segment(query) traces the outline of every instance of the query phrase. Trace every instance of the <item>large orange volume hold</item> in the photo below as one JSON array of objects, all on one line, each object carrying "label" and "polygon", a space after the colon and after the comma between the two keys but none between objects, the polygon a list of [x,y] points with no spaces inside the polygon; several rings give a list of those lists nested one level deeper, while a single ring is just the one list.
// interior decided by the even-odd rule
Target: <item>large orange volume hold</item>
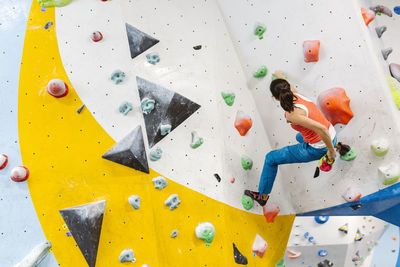
[{"label": "large orange volume hold", "polygon": [[366,25],[367,27],[371,21],[375,18],[375,13],[371,10],[363,8],[361,8],[361,13],[363,18]]},{"label": "large orange volume hold", "polygon": [[350,120],[353,116],[353,113],[350,107],[350,100],[346,94],[345,90],[342,88],[335,87],[337,88],[332,88],[324,91],[319,95],[318,100],[318,104],[321,110],[327,119],[334,125],[338,124],[338,123],[346,125]]},{"label": "large orange volume hold", "polygon": [[309,62],[317,62],[319,59],[319,55],[320,41],[318,40],[308,40],[303,42],[303,49],[304,57],[304,61],[308,63]]},{"label": "large orange volume hold", "polygon": [[245,136],[252,126],[252,119],[242,111],[238,111],[236,117],[236,119],[234,125],[235,127],[238,131],[241,136]]}]

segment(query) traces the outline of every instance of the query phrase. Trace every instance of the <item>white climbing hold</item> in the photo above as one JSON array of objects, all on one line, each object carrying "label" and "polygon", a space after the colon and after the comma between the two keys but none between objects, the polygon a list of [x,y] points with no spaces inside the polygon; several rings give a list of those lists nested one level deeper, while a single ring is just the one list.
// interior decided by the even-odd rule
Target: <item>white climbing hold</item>
[{"label": "white climbing hold", "polygon": [[387,165],[379,167],[378,169],[379,173],[383,180],[382,183],[385,185],[389,185],[394,183],[397,182],[400,177],[400,168],[398,164],[394,162],[392,162]]},{"label": "white climbing hold", "polygon": [[129,204],[136,210],[140,208],[140,197],[136,195],[133,195],[128,198],[128,200]]},{"label": "white climbing hold", "polygon": [[10,178],[15,182],[22,182],[27,180],[29,176],[29,171],[27,167],[23,166],[17,166],[12,169],[11,172]]},{"label": "white climbing hold", "polygon": [[132,263],[136,262],[136,260],[134,256],[134,253],[132,249],[126,249],[122,251],[119,257],[119,260],[121,263],[126,262],[134,262]]},{"label": "white climbing hold", "polygon": [[3,154],[0,154],[0,170],[4,169],[7,165],[8,161],[8,159],[7,155]]},{"label": "white climbing hold", "polygon": [[63,81],[59,79],[52,79],[54,80],[50,80],[47,86],[47,92],[54,97],[59,98],[66,96],[68,93],[68,88],[67,84]]},{"label": "white climbing hold", "polygon": [[381,139],[377,139],[373,141],[372,140],[371,147],[372,151],[378,156],[382,156],[386,154],[388,152],[390,144],[388,140],[385,138],[379,138]]},{"label": "white climbing hold", "polygon": [[266,241],[258,234],[257,234],[253,243],[252,249],[253,253],[255,253],[261,258],[262,258],[267,249],[268,245]]},{"label": "white climbing hold", "polygon": [[349,186],[345,192],[344,192],[342,196],[345,200],[347,202],[355,202],[357,201],[361,198],[362,194],[355,188],[351,186],[350,187]]},{"label": "white climbing hold", "polygon": [[191,136],[192,136],[192,140],[190,146],[190,147],[194,149],[197,148],[202,145],[204,141],[202,137],[200,137],[196,131],[192,131]]},{"label": "white climbing hold", "polygon": [[163,177],[162,176],[158,176],[158,177],[152,179],[152,181],[154,184],[155,189],[157,189],[161,190],[167,186],[168,184],[167,180]]},{"label": "white climbing hold", "polygon": [[177,194],[174,194],[170,195],[168,199],[165,201],[165,205],[169,207],[170,209],[171,210],[172,210],[178,207],[178,204],[182,203],[181,202],[179,199],[178,195]]},{"label": "white climbing hold", "polygon": [[39,265],[41,261],[45,258],[48,253],[49,250],[52,246],[50,242],[51,241],[46,241],[39,244],[31,250],[29,254],[21,261],[15,265],[13,266],[16,267],[35,267]]}]

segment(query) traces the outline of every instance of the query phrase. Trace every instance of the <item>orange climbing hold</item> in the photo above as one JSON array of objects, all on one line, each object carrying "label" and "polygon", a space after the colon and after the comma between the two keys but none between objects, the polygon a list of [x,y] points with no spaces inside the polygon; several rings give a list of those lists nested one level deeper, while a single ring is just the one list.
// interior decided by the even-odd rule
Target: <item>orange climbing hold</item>
[{"label": "orange climbing hold", "polygon": [[373,12],[373,11],[369,9],[361,8],[361,13],[363,18],[366,25],[367,27],[371,21],[375,18],[375,12]]},{"label": "orange climbing hold", "polygon": [[236,117],[236,119],[234,125],[235,127],[238,131],[241,136],[245,136],[252,126],[252,119],[242,111],[238,111]]},{"label": "orange climbing hold", "polygon": [[303,49],[304,57],[304,61],[308,63],[309,62],[317,62],[319,59],[319,55],[320,41],[318,40],[308,40],[303,42]]},{"label": "orange climbing hold", "polygon": [[267,222],[270,223],[274,222],[275,217],[279,214],[280,210],[279,206],[277,204],[269,202],[266,202],[268,203],[264,206],[263,207],[263,213],[265,217]]},{"label": "orange climbing hold", "polygon": [[353,113],[350,107],[350,100],[346,94],[345,90],[342,88],[335,87],[337,88],[332,88],[324,91],[319,95],[318,100],[318,104],[321,110],[327,119],[334,125],[338,124],[338,123],[346,125],[350,120],[353,116]]}]

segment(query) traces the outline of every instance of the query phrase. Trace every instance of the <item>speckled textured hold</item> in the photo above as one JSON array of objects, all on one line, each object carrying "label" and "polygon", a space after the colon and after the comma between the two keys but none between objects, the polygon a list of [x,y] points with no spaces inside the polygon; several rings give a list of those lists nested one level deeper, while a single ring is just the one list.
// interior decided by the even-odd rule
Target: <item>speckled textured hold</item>
[{"label": "speckled textured hold", "polygon": [[158,53],[154,52],[150,53],[146,55],[147,61],[149,63],[153,65],[156,65],[159,61],[160,63],[160,57]]},{"label": "speckled textured hold", "polygon": [[152,179],[152,181],[154,184],[155,189],[157,189],[161,190],[167,186],[168,184],[167,180],[163,177],[162,176],[158,176],[158,177]]},{"label": "speckled textured hold", "polygon": [[179,199],[177,194],[173,194],[171,195],[170,195],[168,199],[165,201],[165,205],[169,207],[170,210],[172,210],[178,207],[178,205],[182,202]]},{"label": "speckled textured hold", "polygon": [[124,72],[120,70],[116,70],[111,74],[111,78],[110,78],[115,84],[119,84],[123,82],[123,81],[126,76]]},{"label": "speckled textured hold", "polygon": [[247,156],[243,155],[241,158],[241,164],[244,170],[251,170],[253,165],[253,162],[251,158]]},{"label": "speckled textured hold", "polygon": [[155,107],[155,100],[151,99],[145,97],[141,102],[141,107],[143,114],[149,114]]},{"label": "speckled textured hold", "polygon": [[232,106],[234,104],[235,98],[235,94],[232,92],[221,92],[221,95],[225,102],[228,106]]},{"label": "speckled textured hold", "polygon": [[240,252],[236,246],[234,242],[233,244],[234,256],[235,263],[243,265],[247,265],[248,263],[248,261],[246,257],[242,254]]},{"label": "speckled textured hold", "polygon": [[129,204],[136,210],[138,210],[140,207],[140,197],[136,195],[133,195],[128,198],[128,200]]},{"label": "speckled textured hold", "polygon": [[127,102],[123,102],[119,107],[119,112],[125,116],[132,110],[133,110],[133,107],[131,103]]},{"label": "speckled textured hold", "polygon": [[126,249],[122,251],[119,257],[119,261],[120,263],[127,262],[134,262],[132,263],[136,262],[136,259],[134,257],[134,253],[132,249]]},{"label": "speckled textured hold", "polygon": [[196,236],[200,239],[205,241],[206,242],[206,246],[209,247],[215,236],[215,228],[212,223],[208,222],[200,222],[198,226],[197,226],[195,230]]},{"label": "speckled textured hold", "polygon": [[195,149],[202,145],[204,141],[202,137],[199,137],[198,133],[196,131],[192,131],[191,136],[192,136],[192,140],[190,146],[191,148]]},{"label": "speckled textured hold", "polygon": [[163,151],[162,150],[160,147],[158,147],[154,149],[150,152],[150,160],[153,161],[157,161],[161,159]]}]

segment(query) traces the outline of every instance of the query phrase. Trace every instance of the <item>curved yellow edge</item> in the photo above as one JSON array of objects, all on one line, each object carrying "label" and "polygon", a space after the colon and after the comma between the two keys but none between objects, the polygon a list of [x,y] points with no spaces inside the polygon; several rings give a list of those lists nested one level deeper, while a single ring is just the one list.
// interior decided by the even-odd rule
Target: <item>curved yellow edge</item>
[{"label": "curved yellow edge", "polygon": [[[59,213],[60,209],[106,199],[106,205],[96,265],[98,267],[122,266],[117,260],[122,249],[130,248],[134,250],[137,261],[135,266],[140,266],[145,263],[153,267],[160,266],[234,266],[232,242],[236,244],[239,249],[249,259],[249,266],[273,266],[283,255],[294,218],[294,216],[279,216],[274,224],[267,224],[263,216],[251,214],[228,206],[189,189],[170,180],[168,186],[162,191],[154,189],[151,179],[159,174],[151,170],[149,175],[134,170],[102,159],[102,155],[115,143],[99,125],[86,108],[80,115],[76,111],[82,104],[70,82],[60,59],[54,26],[44,31],[43,26],[49,21],[55,22],[54,9],[49,8],[46,12],[40,12],[40,6],[34,0],[30,13],[24,46],[20,75],[19,98],[19,135],[23,162],[30,170],[31,174],[28,183],[34,205],[47,239],[52,242],[54,254],[60,266],[73,267],[88,266],[72,236],[67,238],[63,220]],[[197,239],[194,231],[199,222],[211,221],[216,228],[216,236],[210,247],[206,248],[205,243]],[[48,81],[54,78],[62,79],[69,85],[70,91],[67,97],[56,99],[44,92]],[[267,252],[262,259],[253,257],[251,247],[257,233],[264,237],[269,245]],[[182,202],[176,210],[171,211],[163,204],[169,195],[177,192]],[[128,197],[134,194],[141,196],[141,208],[135,211],[127,201]],[[169,238],[174,228],[180,232],[176,239]]]}]

